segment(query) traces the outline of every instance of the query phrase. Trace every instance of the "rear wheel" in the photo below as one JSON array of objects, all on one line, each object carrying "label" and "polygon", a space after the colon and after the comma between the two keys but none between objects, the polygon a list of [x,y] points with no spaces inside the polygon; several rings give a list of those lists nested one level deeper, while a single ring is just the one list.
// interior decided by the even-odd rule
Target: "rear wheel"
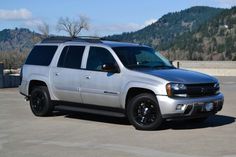
[{"label": "rear wheel", "polygon": [[127,115],[130,122],[136,129],[143,130],[154,130],[158,128],[161,124],[162,122],[162,118],[161,114],[157,100],[154,95],[147,93],[143,93],[145,94],[140,94],[134,97],[129,103],[127,109]]},{"label": "rear wheel", "polygon": [[30,100],[30,106],[32,111],[35,116],[41,116],[39,117],[48,116],[52,113],[53,109],[53,106],[51,102],[50,96],[48,90],[48,88],[44,86],[36,86],[38,87],[34,87],[31,93]]}]

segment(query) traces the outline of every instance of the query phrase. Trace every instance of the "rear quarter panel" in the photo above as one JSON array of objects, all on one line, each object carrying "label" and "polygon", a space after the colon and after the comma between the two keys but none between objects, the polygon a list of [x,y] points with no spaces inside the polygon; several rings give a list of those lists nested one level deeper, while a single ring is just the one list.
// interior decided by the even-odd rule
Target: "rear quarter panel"
[{"label": "rear quarter panel", "polygon": [[24,65],[23,68],[23,73],[22,82],[26,83],[25,84],[25,89],[20,89],[20,92],[25,93],[23,94],[29,95],[29,87],[30,81],[35,80],[44,82],[47,86],[52,100],[53,98],[54,100],[53,91],[52,93],[51,88],[49,80],[50,74],[49,76],[50,68],[49,66],[44,66],[28,65]]}]

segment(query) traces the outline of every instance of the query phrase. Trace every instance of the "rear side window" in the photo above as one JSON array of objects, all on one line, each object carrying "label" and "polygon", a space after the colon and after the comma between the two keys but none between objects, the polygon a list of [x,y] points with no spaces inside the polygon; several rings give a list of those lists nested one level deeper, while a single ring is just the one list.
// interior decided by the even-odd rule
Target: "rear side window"
[{"label": "rear side window", "polygon": [[57,67],[58,66],[59,67],[63,67],[64,65],[65,58],[69,47],[67,46],[65,47],[64,47],[61,54],[59,59]]},{"label": "rear side window", "polygon": [[30,53],[25,63],[25,64],[32,65],[48,66],[51,62],[54,55],[57,49],[57,46],[35,46]]},{"label": "rear side window", "polygon": [[68,68],[75,69],[80,69],[82,60],[83,53],[85,49],[85,46],[65,46],[63,50],[59,59],[58,63],[58,67]]}]

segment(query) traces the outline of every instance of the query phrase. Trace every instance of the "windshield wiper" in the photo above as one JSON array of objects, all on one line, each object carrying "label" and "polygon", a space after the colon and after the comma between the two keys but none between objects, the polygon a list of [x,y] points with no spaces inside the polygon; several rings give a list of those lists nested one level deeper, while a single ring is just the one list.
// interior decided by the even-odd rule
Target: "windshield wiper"
[{"label": "windshield wiper", "polygon": [[136,64],[132,64],[134,65],[127,65],[127,67],[132,68],[152,68],[152,66],[144,65]]},{"label": "windshield wiper", "polygon": [[153,66],[152,68],[157,69],[175,69],[175,67],[174,66],[162,65],[155,65],[157,66]]},{"label": "windshield wiper", "polygon": [[131,65],[127,65],[127,67],[132,69],[133,68],[144,68],[159,69],[175,69],[175,67],[174,66],[162,65],[158,65],[154,66],[139,64],[135,64]]}]

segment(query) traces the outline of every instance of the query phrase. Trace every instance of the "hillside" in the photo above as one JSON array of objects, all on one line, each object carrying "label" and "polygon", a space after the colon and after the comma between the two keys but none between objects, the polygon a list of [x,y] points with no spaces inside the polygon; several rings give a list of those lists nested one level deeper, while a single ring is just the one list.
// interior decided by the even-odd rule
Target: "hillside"
[{"label": "hillside", "polygon": [[220,14],[223,10],[224,9],[220,9],[208,7],[193,7],[179,12],[169,13],[160,18],[158,21],[138,31],[129,33],[124,33],[120,35],[107,36],[108,39],[125,41],[145,44],[153,47],[159,50],[165,50],[170,48],[172,42],[177,38],[186,32],[192,32],[199,28],[202,24]]},{"label": "hillside", "polygon": [[42,37],[41,35],[33,32],[28,29],[22,28],[19,29],[17,28],[13,30],[11,29],[5,29],[1,31],[0,32],[0,62],[4,62],[5,69],[6,68],[16,68],[21,66],[25,59],[28,53],[32,48],[34,44],[40,41]]},{"label": "hillside", "polygon": [[22,28],[15,28],[14,30],[10,29],[5,29],[1,31],[0,32],[0,52],[22,52],[29,51],[29,49],[31,49],[36,42],[40,41],[41,35],[37,33],[32,32],[28,29]]},{"label": "hillside", "polygon": [[[236,7],[229,9],[220,9],[208,7],[193,7],[179,12],[169,13],[160,18],[158,21],[142,29],[135,32],[125,33],[118,35],[107,36],[106,39],[125,41],[146,44],[158,50],[167,57],[172,60],[180,59],[181,60],[236,60]],[[39,42],[43,37],[39,34],[24,28],[18,28],[14,29],[5,29],[0,32],[0,62],[4,62],[6,68],[17,67],[21,66],[29,52],[35,43]]]},{"label": "hillside", "polygon": [[165,53],[169,58],[176,59],[199,60],[232,60],[236,61],[236,7],[234,7],[224,11],[216,17],[212,19],[203,25],[199,27],[196,31],[190,33],[186,33],[181,36],[173,42],[169,49],[166,50]]}]

